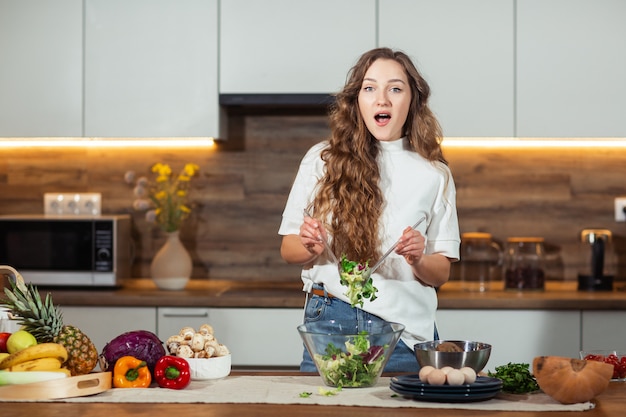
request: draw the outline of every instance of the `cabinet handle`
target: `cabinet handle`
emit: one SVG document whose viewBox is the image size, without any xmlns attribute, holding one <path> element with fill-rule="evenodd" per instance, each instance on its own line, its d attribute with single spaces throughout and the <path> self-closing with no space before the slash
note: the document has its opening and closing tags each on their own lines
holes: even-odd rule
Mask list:
<svg viewBox="0 0 626 417">
<path fill-rule="evenodd" d="M 167 313 L 169 314 L 164 314 L 163 317 L 207 317 L 209 316 L 208 313 L 196 314 L 187 314 L 183 313 L 179 314 L 173 314 Z"/>
<path fill-rule="evenodd" d="M 161 316 L 165 318 L 172 317 L 186 317 L 205 318 L 209 317 L 209 310 L 203 310 L 197 309 L 199 310 L 172 311 L 165 311 L 161 313 Z"/>
</svg>

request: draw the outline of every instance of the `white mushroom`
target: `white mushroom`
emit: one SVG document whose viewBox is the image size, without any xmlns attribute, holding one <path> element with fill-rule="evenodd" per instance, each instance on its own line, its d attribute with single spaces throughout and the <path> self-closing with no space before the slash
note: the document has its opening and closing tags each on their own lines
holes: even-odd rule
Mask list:
<svg viewBox="0 0 626 417">
<path fill-rule="evenodd" d="M 208 358 L 207 352 L 203 350 L 196 352 L 194 352 L 194 358 Z"/>
<path fill-rule="evenodd" d="M 229 349 L 225 346 L 226 345 L 220 344 L 218 348 L 218 356 L 225 356 L 229 354 L 230 354 Z"/>
<path fill-rule="evenodd" d="M 195 333 L 191 341 L 191 347 L 194 352 L 197 352 L 203 350 L 205 344 L 204 337 L 203 335 L 199 333 Z"/>
<path fill-rule="evenodd" d="M 177 350 L 178 350 L 179 345 L 183 342 L 183 337 L 179 335 L 176 335 L 169 337 L 166 342 L 166 345 L 170 354 L 171 354 L 175 355 Z"/>
<path fill-rule="evenodd" d="M 206 353 L 206 357 L 209 358 L 217 355 L 217 348 L 211 345 L 207 345 L 209 346 L 205 346 L 204 352 Z"/>
<path fill-rule="evenodd" d="M 191 340 L 193 337 L 195 333 L 195 330 L 191 327 L 184 327 L 180 330 L 179 335 L 180 335 L 186 340 Z"/>
<path fill-rule="evenodd" d="M 212 326 L 208 324 L 202 324 L 199 329 L 199 333 L 207 335 L 212 335 L 214 334 L 214 330 Z"/>
<path fill-rule="evenodd" d="M 180 335 L 173 335 L 168 338 L 166 343 L 168 344 L 173 343 L 180 343 L 184 340 L 182 336 Z"/>
<path fill-rule="evenodd" d="M 182 345 L 178 347 L 177 355 L 178 357 L 187 358 L 193 358 L 194 354 L 194 353 L 190 346 L 186 345 Z"/>
</svg>

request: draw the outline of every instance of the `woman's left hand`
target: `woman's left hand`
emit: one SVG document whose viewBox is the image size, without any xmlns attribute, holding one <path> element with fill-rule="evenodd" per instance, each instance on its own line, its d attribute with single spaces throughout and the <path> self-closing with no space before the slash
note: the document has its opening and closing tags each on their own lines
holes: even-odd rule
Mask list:
<svg viewBox="0 0 626 417">
<path fill-rule="evenodd" d="M 395 253 L 404 257 L 409 265 L 414 265 L 418 264 L 424 255 L 425 247 L 425 238 L 420 232 L 408 226 L 404 231 L 400 239 L 400 242 L 396 248 Z"/>
</svg>

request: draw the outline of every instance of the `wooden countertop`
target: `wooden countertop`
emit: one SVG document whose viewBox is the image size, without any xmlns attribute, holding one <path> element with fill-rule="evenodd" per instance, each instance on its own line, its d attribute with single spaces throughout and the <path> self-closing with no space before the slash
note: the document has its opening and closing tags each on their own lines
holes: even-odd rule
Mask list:
<svg viewBox="0 0 626 417">
<path fill-rule="evenodd" d="M 492 411 L 431 408 L 427 409 L 401 408 L 354 407 L 327 405 L 313 405 L 241 404 L 224 404 L 162 403 L 157 404 L 135 403 L 104 403 L 20 402 L 16 403 L 1 402 L 2 414 L 13 417 L 29 417 L 35 415 L 48 416 L 133 417 L 137 416 L 168 417 L 175 415 L 202 415 L 206 417 L 240 417 L 244 416 L 265 417 L 287 416 L 318 417 L 333 417 L 339 415 L 349 417 L 375 417 L 391 415 L 398 416 L 412 416 L 423 414 L 433 417 L 477 417 L 481 416 L 500 417 L 508 417 L 512 415 L 516 417 L 572 417 L 577 413 L 570 411 L 531 412 L 521 411 Z M 585 417 L 615 417 L 622 416 L 624 412 L 623 408 L 626 401 L 626 385 L 622 382 L 611 382 L 608 388 L 594 400 L 597 404 L 594 409 L 578 413 Z M 294 373 L 282 373 L 288 375 Z"/>
<path fill-rule="evenodd" d="M 300 281 L 288 282 L 245 282 L 222 280 L 191 280 L 185 289 L 180 291 L 167 291 L 158 289 L 150 279 L 133 279 L 127 281 L 122 287 L 113 289 L 97 289 L 39 288 L 42 294 L 51 292 L 55 304 L 62 306 L 126 306 L 183 307 L 284 308 L 302 308 L 305 300 Z M 576 282 L 548 282 L 545 291 L 511 291 L 497 290 L 480 293 L 465 292 L 461 289 L 458 282 L 450 282 L 439 288 L 439 309 L 520 309 L 543 310 L 626 310 L 626 292 L 623 284 L 617 284 L 615 290 L 590 292 L 576 291 Z"/>
</svg>

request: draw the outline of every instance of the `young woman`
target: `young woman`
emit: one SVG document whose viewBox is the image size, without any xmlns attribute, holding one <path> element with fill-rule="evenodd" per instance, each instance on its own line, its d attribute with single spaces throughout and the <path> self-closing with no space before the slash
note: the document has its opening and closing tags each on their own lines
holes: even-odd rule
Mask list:
<svg viewBox="0 0 626 417">
<path fill-rule="evenodd" d="M 351 70 L 346 85 L 337 95 L 330 114 L 331 134 L 329 139 L 312 147 L 303 158 L 287 202 L 279 232 L 282 236 L 281 255 L 286 262 L 304 265 L 301 276 L 307 296 L 304 321 L 338 319 L 364 320 L 369 319 L 403 323 L 406 328 L 385 369 L 389 372 L 419 370 L 412 348 L 416 342 L 436 339 L 435 314 L 437 306 L 436 288 L 449 280 L 450 262 L 458 260 L 460 240 L 456 210 L 456 194 L 454 182 L 441 149 L 442 132 L 439 124 L 428 106 L 430 88 L 406 54 L 386 48 L 378 48 L 365 53 Z M 377 298 L 372 301 L 366 300 L 363 306 L 352 307 L 344 293 L 348 289 L 340 284 L 337 265 L 325 250 L 324 239 L 337 257 L 344 255 L 351 261 L 375 263 L 399 238 L 400 244 L 372 276 Z M 315 366 L 305 349 L 301 366 L 301 371 L 314 372 Z M 423 215 L 427 219 L 414 230 L 410 227 Z"/>
</svg>

